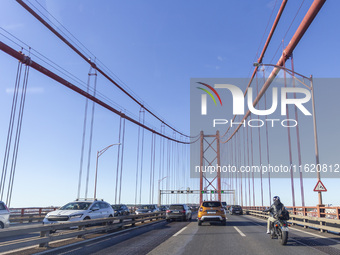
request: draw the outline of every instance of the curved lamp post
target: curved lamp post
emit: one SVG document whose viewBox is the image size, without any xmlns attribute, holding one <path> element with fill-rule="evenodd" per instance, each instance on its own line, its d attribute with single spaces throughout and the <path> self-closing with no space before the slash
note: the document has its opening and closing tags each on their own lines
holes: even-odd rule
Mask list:
<svg viewBox="0 0 340 255">
<path fill-rule="evenodd" d="M 94 199 L 96 199 L 96 195 L 97 183 L 98 165 L 98 161 L 99 157 L 111 147 L 115 145 L 119 145 L 122 143 L 115 143 L 117 144 L 112 144 L 99 151 L 97 151 L 96 166 L 95 179 L 94 194 Z"/>
</svg>

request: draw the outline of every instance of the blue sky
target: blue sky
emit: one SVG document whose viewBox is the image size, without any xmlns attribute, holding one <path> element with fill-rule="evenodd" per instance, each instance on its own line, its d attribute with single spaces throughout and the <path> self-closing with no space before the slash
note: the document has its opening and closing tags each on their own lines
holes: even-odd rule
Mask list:
<svg viewBox="0 0 340 255">
<path fill-rule="evenodd" d="M 190 78 L 211 78 L 236 77 L 248 78 L 253 70 L 252 62 L 256 59 L 256 52 L 263 47 L 263 34 L 274 5 L 275 1 L 180 1 L 102 1 L 98 4 L 91 1 L 29 1 L 43 12 L 42 5 L 54 17 L 66 28 L 153 110 L 184 133 L 189 133 L 190 103 Z M 77 192 L 79 164 L 85 99 L 31 69 L 17 169 L 11 206 L 15 207 L 61 205 L 75 199 Z M 331 28 L 340 23 L 338 12 L 340 5 L 339 1 L 327 1 L 322 9 L 294 52 L 295 70 L 303 74 L 321 78 L 338 77 L 340 66 L 338 59 L 340 51 L 338 44 L 340 35 Z M 13 1 L 3 0 L 0 12 L 0 26 L 86 83 L 89 66 L 17 3 Z M 316 98 L 320 147 L 320 157 L 326 161 L 338 161 L 339 149 L 338 116 L 332 114 L 329 109 L 337 109 L 337 94 L 340 90 L 336 86 L 331 88 L 316 88 Z M 1 117 L 0 134 L 0 158 L 2 162 L 14 84 L 17 62 L 4 53 L 0 53 L 0 97 Z M 284 44 L 287 44 L 313 1 L 305 0 L 289 31 L 285 33 L 303 1 L 289 1 L 263 62 L 276 63 L 280 54 L 275 54 L 285 34 Z M 96 151 L 118 141 L 119 118 L 96 106 L 91 164 L 90 192 L 93 192 L 93 178 Z M 135 187 L 137 127 L 127 123 L 122 202 L 133 204 Z M 113 147 L 100 158 L 98 196 L 113 203 L 117 148 Z M 106 81 L 103 77 L 98 76 L 98 91 L 112 100 L 120 109 L 128 111 L 138 116 L 139 107 Z M 197 180 L 188 180 L 183 157 L 178 156 L 176 173 L 180 178 L 173 179 L 167 178 L 164 182 L 177 188 L 188 187 L 197 188 Z M 146 133 L 143 185 L 142 202 L 148 202 L 151 134 Z M 325 204 L 340 204 L 336 189 L 338 180 L 326 180 L 325 184 L 329 190 L 325 196 Z M 314 181 L 306 181 L 305 191 L 307 204 L 316 205 L 316 195 L 312 190 L 315 185 Z M 289 205 L 291 198 L 280 187 L 277 191 Z M 19 51 L 20 47 L 0 35 L 0 39 Z M 189 148 L 175 146 L 175 154 L 181 154 Z M 311 137 L 306 135 L 303 139 L 306 146 L 312 147 Z M 160 130 L 160 124 L 147 116 L 147 121 Z M 270 25 L 277 11 L 281 1 L 277 1 Z M 159 178 L 158 171 L 155 179 L 156 185 Z M 38 58 L 31 59 L 43 64 Z M 306 134 L 311 130 L 306 126 Z M 313 157 L 308 153 L 308 159 Z"/>
</svg>

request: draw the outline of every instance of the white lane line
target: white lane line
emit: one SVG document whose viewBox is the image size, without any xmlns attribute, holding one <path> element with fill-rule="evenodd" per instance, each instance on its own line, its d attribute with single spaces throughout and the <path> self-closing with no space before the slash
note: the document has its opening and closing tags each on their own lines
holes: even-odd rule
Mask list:
<svg viewBox="0 0 340 255">
<path fill-rule="evenodd" d="M 188 227 L 183 227 L 183 228 L 173 235 L 175 237 L 178 235 Z"/>
<path fill-rule="evenodd" d="M 242 232 L 235 226 L 234 227 L 237 231 L 242 237 L 243 237 L 247 236 Z"/>
<path fill-rule="evenodd" d="M 317 237 L 325 239 L 328 239 L 338 244 L 340 244 L 340 242 L 339 242 L 331 237 L 322 236 L 320 235 L 308 232 L 298 229 L 291 227 L 288 228 L 291 230 L 292 230 L 305 233 L 306 234 Z M 258 220 L 267 221 L 267 220 L 256 218 L 255 216 L 251 216 Z M 254 222 L 255 224 L 259 225 L 261 224 L 258 224 Z"/>
<path fill-rule="evenodd" d="M 301 230 L 294 228 L 290 227 L 290 229 L 301 232 L 317 237 L 330 240 L 338 244 L 340 244 L 340 242 L 337 241 L 331 237 L 327 237 L 312 233 Z"/>
</svg>

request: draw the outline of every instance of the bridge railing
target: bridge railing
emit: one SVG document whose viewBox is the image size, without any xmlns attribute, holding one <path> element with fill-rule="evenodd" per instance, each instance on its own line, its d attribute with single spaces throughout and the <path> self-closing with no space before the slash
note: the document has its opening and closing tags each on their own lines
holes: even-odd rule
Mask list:
<svg viewBox="0 0 340 255">
<path fill-rule="evenodd" d="M 14 223 L 33 222 L 38 222 L 42 221 L 47 213 L 55 210 L 59 208 L 55 207 L 46 207 L 42 208 L 38 207 L 32 207 L 30 208 L 11 208 L 9 209 L 11 214 L 10 217 L 10 222 Z"/>
<path fill-rule="evenodd" d="M 300 226 L 304 228 L 309 228 L 321 231 L 322 232 L 326 231 L 337 234 L 340 234 L 340 227 L 339 212 L 337 207 L 333 208 L 334 207 L 324 207 L 320 208 L 314 207 L 286 207 L 290 212 L 290 218 L 288 221 L 290 224 Z M 258 217 L 264 218 L 268 218 L 269 214 L 262 211 L 266 208 L 264 207 L 244 207 L 245 213 Z M 318 217 L 318 212 L 321 208 L 321 213 L 319 212 L 320 217 Z"/>
<path fill-rule="evenodd" d="M 290 214 L 306 216 L 324 218 L 332 219 L 336 219 L 340 220 L 340 207 L 335 207 L 315 206 L 310 206 L 298 207 L 300 206 L 293 207 L 287 206 L 286 208 L 289 210 Z M 245 206 L 244 209 L 256 210 L 260 210 L 261 211 L 267 208 L 268 207 L 256 206 Z"/>
<path fill-rule="evenodd" d="M 151 213 L 107 218 L 65 223 L 36 226 L 27 226 L 19 228 L 14 227 L 6 229 L 0 230 L 0 239 L 5 238 L 10 241 L 4 241 L 0 242 L 0 252 L 4 252 L 27 247 L 34 245 L 38 245 L 38 247 L 48 247 L 50 242 L 64 239 L 75 238 L 75 242 L 86 235 L 100 233 L 105 233 L 130 226 L 135 226 L 136 224 L 151 223 L 153 220 L 164 219 L 165 215 L 164 211 L 159 213 Z M 62 232 L 54 233 L 58 230 L 63 230 Z"/>
</svg>

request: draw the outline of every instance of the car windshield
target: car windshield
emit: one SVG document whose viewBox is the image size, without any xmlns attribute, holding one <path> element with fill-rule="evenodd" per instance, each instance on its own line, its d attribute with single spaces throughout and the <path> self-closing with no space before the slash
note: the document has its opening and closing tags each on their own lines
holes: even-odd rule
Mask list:
<svg viewBox="0 0 340 255">
<path fill-rule="evenodd" d="M 112 208 L 115 210 L 117 210 L 121 208 L 121 205 L 112 205 Z"/>
<path fill-rule="evenodd" d="M 222 202 L 222 206 L 226 206 L 228 204 L 226 202 Z"/>
<path fill-rule="evenodd" d="M 172 210 L 183 210 L 183 205 L 171 205 L 169 209 Z"/>
<path fill-rule="evenodd" d="M 221 203 L 216 201 L 217 202 L 203 202 L 202 206 L 205 207 L 221 207 Z"/>
<path fill-rule="evenodd" d="M 93 203 L 87 202 L 73 202 L 69 203 L 60 208 L 59 210 L 87 210 L 90 206 Z"/>
<path fill-rule="evenodd" d="M 237 209 L 241 209 L 241 206 L 237 205 L 236 204 L 233 208 Z"/>
<path fill-rule="evenodd" d="M 4 204 L 5 203 L 0 203 L 0 210 L 6 210 L 6 208 Z"/>
<path fill-rule="evenodd" d="M 148 210 L 149 209 L 154 209 L 154 206 L 152 205 L 141 205 L 143 206 L 139 206 L 138 209 L 144 209 Z"/>
</svg>

